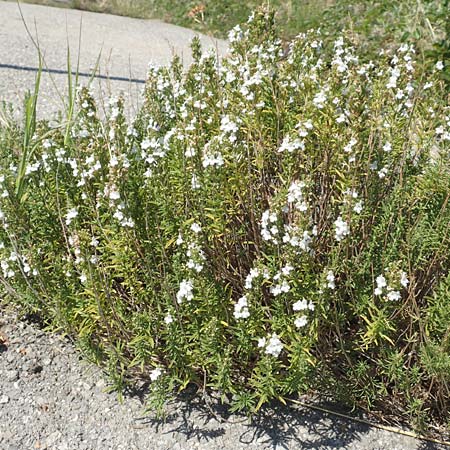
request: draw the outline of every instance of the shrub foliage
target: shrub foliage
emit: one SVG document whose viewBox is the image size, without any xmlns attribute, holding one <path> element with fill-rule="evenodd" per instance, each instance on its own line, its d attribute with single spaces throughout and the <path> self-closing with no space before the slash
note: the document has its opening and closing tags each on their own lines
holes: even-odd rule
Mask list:
<svg viewBox="0 0 450 450">
<path fill-rule="evenodd" d="M 252 15 L 245 27 L 232 29 L 229 56 L 219 61 L 213 52 L 203 53 L 197 41 L 191 44 L 195 61 L 185 73 L 178 59 L 169 67 L 149 69 L 142 110 L 130 125 L 124 117 L 122 98 L 111 98 L 105 120 L 87 87 L 77 90 L 77 115 L 53 128 L 46 122 L 37 123 L 32 136 L 10 124 L 1 131 L 1 262 L 0 278 L 8 297 L 29 311 L 36 311 L 77 339 L 81 348 L 97 361 L 106 365 L 118 391 L 139 378 L 150 380 L 151 400 L 155 406 L 167 395 L 192 383 L 216 390 L 231 401 L 233 408 L 255 410 L 267 401 L 317 390 L 369 409 L 382 405 L 422 427 L 430 420 L 448 420 L 450 371 L 450 253 L 449 162 L 450 112 L 445 103 L 440 61 L 429 74 L 420 70 L 411 44 L 381 51 L 374 61 L 360 62 L 358 50 L 344 34 L 328 46 L 317 31 L 297 36 L 287 49 L 276 35 L 272 14 L 263 11 Z"/>
</svg>

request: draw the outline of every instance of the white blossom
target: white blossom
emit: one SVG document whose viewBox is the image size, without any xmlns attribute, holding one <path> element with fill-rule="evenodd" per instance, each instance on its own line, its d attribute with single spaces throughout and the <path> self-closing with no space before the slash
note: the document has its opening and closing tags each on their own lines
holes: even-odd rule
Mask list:
<svg viewBox="0 0 450 450">
<path fill-rule="evenodd" d="M 161 376 L 163 372 L 161 368 L 158 367 L 154 369 L 150 372 L 150 377 L 151 381 L 155 381 Z"/>
<path fill-rule="evenodd" d="M 182 303 L 185 298 L 188 302 L 189 301 L 193 299 L 193 282 L 190 280 L 183 280 L 180 284 L 179 289 L 177 295 L 177 301 L 180 305 Z"/>
<path fill-rule="evenodd" d="M 409 281 L 406 273 L 404 272 L 401 273 L 401 278 L 400 283 L 403 287 L 407 287 L 409 283 Z"/>
<path fill-rule="evenodd" d="M 275 357 L 278 357 L 281 352 L 283 348 L 283 344 L 282 343 L 277 335 L 278 334 L 273 333 L 271 337 L 269 338 L 265 351 L 265 353 Z"/>
<path fill-rule="evenodd" d="M 172 323 L 173 322 L 173 318 L 171 314 L 169 313 L 168 312 L 164 318 L 164 322 L 168 325 Z"/>
<path fill-rule="evenodd" d="M 247 276 L 245 280 L 245 288 L 247 289 L 251 289 L 252 287 L 252 285 L 253 279 L 259 276 L 259 270 L 256 268 L 252 268 Z"/>
<path fill-rule="evenodd" d="M 388 172 L 388 168 L 385 166 L 379 171 L 378 172 L 378 177 L 381 179 L 385 178 L 385 177 Z"/>
<path fill-rule="evenodd" d="M 78 212 L 76 208 L 71 208 L 67 213 L 65 217 L 65 221 L 66 225 L 70 225 L 70 224 L 74 218 L 75 218 L 78 216 Z"/>
<path fill-rule="evenodd" d="M 353 210 L 354 211 L 358 214 L 360 214 L 362 212 L 363 206 L 363 202 L 361 201 L 359 201 L 354 205 Z"/>
<path fill-rule="evenodd" d="M 238 301 L 234 306 L 234 312 L 233 314 L 236 319 L 244 318 L 243 319 L 250 317 L 250 313 L 248 309 L 248 301 L 246 296 L 244 294 Z"/>
<path fill-rule="evenodd" d="M 316 107 L 320 109 L 322 109 L 324 106 L 325 101 L 326 103 L 327 97 L 324 91 L 321 91 L 315 95 L 313 99 L 313 102 Z"/>
<path fill-rule="evenodd" d="M 267 341 L 265 337 L 263 337 L 258 339 L 258 347 L 260 348 L 264 348 L 266 345 Z"/>
<path fill-rule="evenodd" d="M 387 299 L 391 301 L 393 301 L 400 300 L 401 296 L 401 295 L 399 291 L 392 290 L 387 293 Z"/>
<path fill-rule="evenodd" d="M 194 222 L 191 226 L 192 227 L 190 227 L 193 232 L 197 234 L 201 232 L 201 226 L 197 223 Z"/>
<path fill-rule="evenodd" d="M 383 287 L 384 288 L 387 286 L 387 282 L 384 276 L 383 275 L 379 275 L 376 279 L 376 283 L 377 287 L 375 288 L 374 293 L 376 295 L 382 295 L 383 291 Z"/>
<path fill-rule="evenodd" d="M 383 147 L 383 151 L 386 152 L 390 152 L 392 150 L 392 146 L 390 142 L 386 142 Z"/>
<path fill-rule="evenodd" d="M 293 139 L 288 135 L 286 136 L 285 136 L 278 150 L 278 153 L 282 153 L 286 151 L 289 153 L 291 153 L 298 149 L 304 150 L 305 146 L 304 142 L 299 139 Z"/>
<path fill-rule="evenodd" d="M 335 238 L 337 241 L 341 241 L 350 233 L 349 228 L 347 222 L 343 220 L 341 216 L 340 215 L 334 223 L 335 229 Z"/>
<path fill-rule="evenodd" d="M 295 319 L 294 324 L 297 328 L 300 328 L 306 326 L 308 322 L 307 316 L 303 315 Z"/>
<path fill-rule="evenodd" d="M 326 277 L 327 283 L 328 288 L 333 289 L 335 289 L 335 277 L 333 271 L 329 270 Z"/>
</svg>

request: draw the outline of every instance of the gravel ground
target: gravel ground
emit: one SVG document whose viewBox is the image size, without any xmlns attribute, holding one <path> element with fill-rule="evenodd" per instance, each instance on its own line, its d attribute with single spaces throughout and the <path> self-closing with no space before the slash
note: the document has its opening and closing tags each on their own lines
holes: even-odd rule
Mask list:
<svg viewBox="0 0 450 450">
<path fill-rule="evenodd" d="M 35 325 L 17 320 L 13 313 L 0 310 L 0 343 L 0 395 L 0 450 L 42 449 L 55 450 L 166 450 L 215 449 L 238 450 L 293 449 L 440 450 L 444 447 L 386 431 L 308 409 L 274 406 L 263 410 L 252 423 L 240 416 L 228 414 L 218 406 L 213 406 L 215 414 L 196 397 L 169 405 L 169 415 L 164 422 L 143 414 L 142 395 L 126 396 L 123 403 L 118 402 L 115 394 L 106 393 L 107 386 L 100 369 L 83 361 L 69 342 L 57 334 L 45 333 Z"/>
</svg>

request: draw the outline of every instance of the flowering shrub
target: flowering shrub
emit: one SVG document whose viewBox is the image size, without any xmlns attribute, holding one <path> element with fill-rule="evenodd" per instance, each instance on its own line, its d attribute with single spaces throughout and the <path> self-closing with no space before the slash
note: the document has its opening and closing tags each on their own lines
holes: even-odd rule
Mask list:
<svg viewBox="0 0 450 450">
<path fill-rule="evenodd" d="M 10 298 L 30 310 L 40 312 L 78 340 L 80 346 L 99 362 L 107 363 L 116 389 L 138 378 L 148 379 L 155 404 L 165 395 L 192 383 L 217 390 L 230 400 L 234 409 L 256 409 L 267 400 L 317 390 L 368 408 L 381 404 L 421 425 L 426 420 L 445 418 L 449 407 L 450 347 L 449 165 L 450 109 L 445 105 L 439 65 L 424 79 L 417 77 L 414 47 L 407 45 L 380 52 L 378 60 L 360 64 L 357 49 L 343 36 L 327 47 L 318 31 L 299 35 L 286 49 L 277 37 L 270 12 L 253 14 L 245 28 L 236 27 L 230 34 L 230 54 L 220 62 L 212 52 L 203 54 L 196 40 L 192 45 L 195 62 L 185 74 L 176 59 L 170 67 L 149 69 L 144 106 L 132 124 L 124 119 L 122 99 L 111 99 L 106 120 L 102 120 L 88 88 L 79 88 L 77 115 L 67 124 L 52 128 L 45 122 L 38 124 L 33 136 L 19 144 L 22 131 L 11 128 L 1 130 L 1 281 Z"/>
</svg>

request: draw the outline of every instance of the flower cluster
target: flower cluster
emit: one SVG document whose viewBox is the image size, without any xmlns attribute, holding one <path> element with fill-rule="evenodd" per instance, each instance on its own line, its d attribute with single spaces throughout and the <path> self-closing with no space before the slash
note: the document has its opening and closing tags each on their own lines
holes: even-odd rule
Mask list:
<svg viewBox="0 0 450 450">
<path fill-rule="evenodd" d="M 350 232 L 349 227 L 347 222 L 343 220 L 341 216 L 340 215 L 334 223 L 335 229 L 335 239 L 338 241 L 342 241 L 345 237 L 349 235 Z"/>
<path fill-rule="evenodd" d="M 310 310 L 308 311 L 314 311 L 315 307 L 313 303 L 304 299 L 303 299 L 294 303 L 292 306 L 294 312 Z M 296 318 L 294 322 L 294 324 L 297 328 L 301 328 L 307 325 L 308 321 L 308 317 L 304 314 L 302 314 L 302 315 Z"/>
<path fill-rule="evenodd" d="M 274 357 L 277 358 L 280 354 L 283 349 L 284 345 L 283 344 L 276 333 L 274 333 L 268 338 L 263 337 L 258 340 L 258 347 L 263 348 L 265 353 Z"/>
<path fill-rule="evenodd" d="M 374 290 L 374 295 L 379 296 L 384 295 L 387 300 L 392 301 L 396 301 L 401 299 L 401 294 L 399 290 L 389 284 L 386 279 L 384 275 L 379 275 L 376 279 L 376 287 Z M 395 285 L 399 284 L 401 287 L 405 288 L 409 285 L 409 280 L 405 272 L 400 272 L 400 279 L 393 284 Z"/>
<path fill-rule="evenodd" d="M 288 279 L 289 275 L 295 269 L 289 264 L 284 267 L 278 272 L 274 275 L 273 280 L 276 283 L 271 286 L 270 291 L 275 297 L 281 294 L 289 292 L 291 289 Z"/>
<path fill-rule="evenodd" d="M 262 214 L 261 223 L 261 232 L 262 238 L 266 241 L 270 241 L 274 243 L 274 244 L 278 244 L 277 236 L 279 233 L 279 229 L 276 223 L 278 220 L 277 215 L 269 210 L 267 210 Z"/>
<path fill-rule="evenodd" d="M 178 304 L 181 304 L 184 300 L 191 301 L 193 298 L 193 281 L 191 280 L 182 280 L 179 286 L 179 289 L 176 296 Z"/>
<path fill-rule="evenodd" d="M 234 312 L 233 314 L 236 319 L 247 318 L 251 315 L 250 314 L 248 307 L 248 300 L 246 295 L 243 295 L 234 306 Z"/>
<path fill-rule="evenodd" d="M 304 198 L 303 192 L 303 188 L 307 185 L 303 182 L 294 181 L 290 186 L 288 192 L 287 201 L 288 205 L 292 205 L 298 210 L 302 212 L 306 211 L 308 209 L 308 205 Z"/>
</svg>

